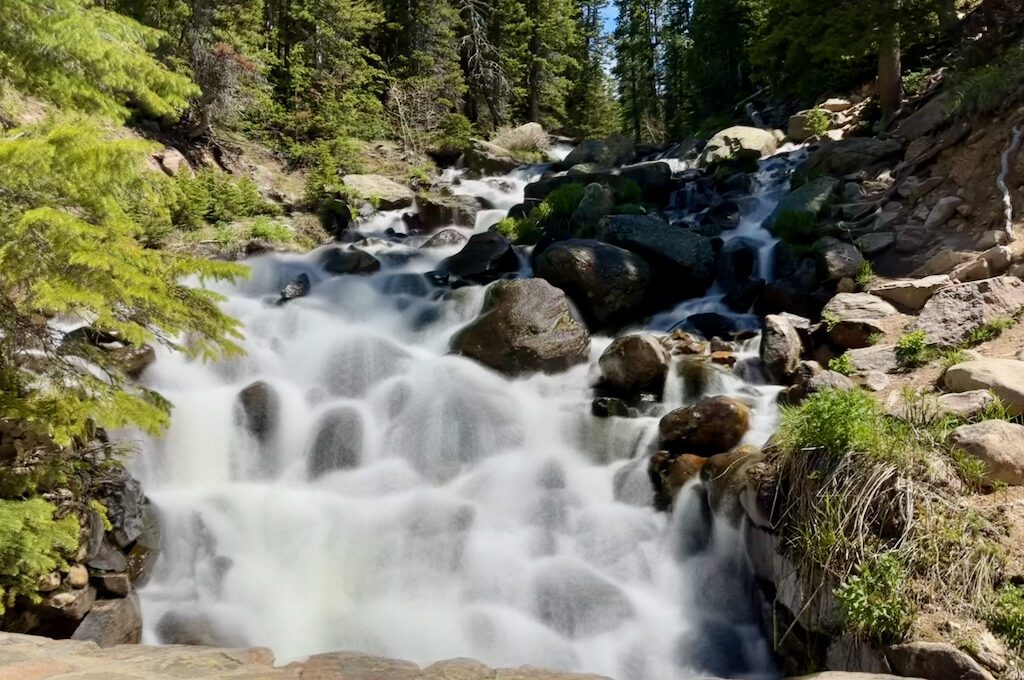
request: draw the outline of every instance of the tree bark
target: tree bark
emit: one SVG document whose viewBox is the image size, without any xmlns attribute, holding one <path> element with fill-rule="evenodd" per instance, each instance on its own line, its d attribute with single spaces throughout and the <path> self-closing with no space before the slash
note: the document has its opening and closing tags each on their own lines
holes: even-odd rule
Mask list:
<svg viewBox="0 0 1024 680">
<path fill-rule="evenodd" d="M 879 43 L 877 88 L 883 116 L 883 122 L 887 122 L 895 116 L 902 106 L 901 55 L 900 34 L 899 25 L 895 15 L 898 10 L 898 3 L 893 2 L 892 20 L 881 27 Z"/>
</svg>

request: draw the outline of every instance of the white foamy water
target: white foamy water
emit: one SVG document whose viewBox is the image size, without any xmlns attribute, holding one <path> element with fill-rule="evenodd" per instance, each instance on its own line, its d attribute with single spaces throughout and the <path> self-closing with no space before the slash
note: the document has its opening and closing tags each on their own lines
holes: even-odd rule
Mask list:
<svg viewBox="0 0 1024 680">
<path fill-rule="evenodd" d="M 757 383 L 756 341 L 744 348 L 739 375 L 715 369 L 703 394 L 690 394 L 677 378 L 669 381 L 664 406 L 652 417 L 597 419 L 590 414 L 592 366 L 579 366 L 561 375 L 509 380 L 467 359 L 447 355 L 450 336 L 479 312 L 485 289 L 434 290 L 421 276 L 457 247 L 389 260 L 375 277 L 329 277 L 316 265 L 319 254 L 259 256 L 249 281 L 223 289 L 226 312 L 245 323 L 247 357 L 206 366 L 163 352 L 145 380 L 176 404 L 171 428 L 162 440 L 147 440 L 132 467 L 160 512 L 165 543 L 154 576 L 141 593 L 147 642 L 197 641 L 269 646 L 282 663 L 325 651 L 354 650 L 426 663 L 466 656 L 497 666 L 531 665 L 602 674 L 621 680 L 676 680 L 728 665 L 740 677 L 771 675 L 770 654 L 756 627 L 739 537 L 722 523 L 708 524 L 706 508 L 687 490 L 671 518 L 653 511 L 646 463 L 656 444 L 658 414 L 708 394 L 736 394 L 757 407 L 748 442 L 760 445 L 775 427 L 774 389 L 747 383 L 740 374 Z M 457 191 L 479 195 L 504 211 L 521 200 L 523 187 L 538 171 L 524 169 L 498 181 L 462 181 Z M 247 431 L 238 393 L 259 380 L 273 396 L 271 426 L 261 438 Z M 314 283 L 310 296 L 275 307 L 278 290 L 303 271 Z M 378 245 L 376 254 L 411 252 L 405 244 Z M 594 338 L 593 361 L 611 340 Z M 375 218 L 374 227 L 395 224 L 394 215 Z M 770 199 L 759 196 L 759 215 Z"/>
</svg>

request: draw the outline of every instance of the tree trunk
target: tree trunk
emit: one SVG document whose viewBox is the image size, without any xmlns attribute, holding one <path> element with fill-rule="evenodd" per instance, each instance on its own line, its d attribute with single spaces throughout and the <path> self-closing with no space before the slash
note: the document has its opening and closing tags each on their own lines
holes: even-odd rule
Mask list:
<svg viewBox="0 0 1024 680">
<path fill-rule="evenodd" d="M 888 122 L 896 115 L 902 105 L 901 56 L 899 25 L 897 21 L 891 21 L 882 27 L 879 43 L 879 52 L 877 88 L 883 116 L 883 122 Z"/>
<path fill-rule="evenodd" d="M 956 9 L 956 0 L 937 0 L 937 11 L 939 18 L 941 28 L 947 32 L 951 31 L 956 28 L 959 23 L 959 18 Z"/>
<path fill-rule="evenodd" d="M 541 10 L 539 2 L 528 2 L 526 7 L 528 15 L 532 22 L 529 44 L 530 60 L 527 76 L 527 114 L 530 122 L 539 122 L 540 116 L 540 92 L 542 72 L 541 59 L 540 14 Z"/>
</svg>

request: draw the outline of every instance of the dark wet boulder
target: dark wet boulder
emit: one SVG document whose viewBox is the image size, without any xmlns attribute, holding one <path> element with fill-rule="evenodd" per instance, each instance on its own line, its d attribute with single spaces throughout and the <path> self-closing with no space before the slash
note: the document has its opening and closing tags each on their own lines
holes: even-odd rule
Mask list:
<svg viewBox="0 0 1024 680">
<path fill-rule="evenodd" d="M 316 429 L 317 433 L 308 456 L 308 466 L 309 476 L 314 479 L 333 471 L 354 468 L 359 465 L 364 437 L 363 418 L 354 407 L 345 406 L 332 410 L 321 417 Z"/>
<path fill-rule="evenodd" d="M 461 251 L 441 262 L 438 270 L 453 274 L 466 280 L 478 283 L 489 283 L 509 273 L 517 272 L 520 266 L 519 259 L 510 241 L 496 231 L 472 235 Z"/>
<path fill-rule="evenodd" d="M 457 334 L 452 341 L 452 349 L 500 372 L 514 376 L 537 371 L 559 372 L 588 359 L 590 340 L 586 327 L 574 318 L 564 293 L 541 279 L 498 281 L 489 288 L 481 315 Z"/>
<path fill-rule="evenodd" d="M 289 301 L 307 296 L 311 288 L 311 283 L 310 278 L 307 273 L 302 273 L 297 276 L 281 290 L 277 304 L 281 305 Z"/>
<path fill-rule="evenodd" d="M 347 203 L 337 198 L 328 198 L 321 203 L 319 211 L 320 223 L 325 232 L 331 236 L 335 241 L 343 241 L 353 222 L 353 215 L 351 209 Z"/>
<path fill-rule="evenodd" d="M 690 480 L 697 478 L 708 458 L 692 454 L 680 454 L 667 451 L 658 451 L 651 457 L 648 467 L 648 473 L 654 492 L 654 505 L 657 510 L 667 510 L 673 506 L 675 498 L 679 492 Z"/>
<path fill-rule="evenodd" d="M 732 338 L 750 333 L 757 330 L 757 325 L 754 319 L 712 312 L 703 312 L 689 316 L 685 321 L 683 326 L 693 330 L 705 337 L 717 337 L 725 339 Z"/>
<path fill-rule="evenodd" d="M 572 239 L 557 242 L 543 250 L 534 263 L 535 274 L 566 292 L 592 327 L 601 328 L 634 319 L 642 313 L 642 307 L 652 275 L 649 265 L 640 256 L 619 247 L 593 240 Z"/>
<path fill-rule="evenodd" d="M 660 276 L 672 284 L 672 296 L 687 297 L 703 294 L 715 276 L 716 253 L 710 239 L 695 233 L 669 225 L 658 217 L 652 216 L 615 215 L 604 218 L 599 227 L 597 236 L 601 240 L 637 254 L 650 264 Z"/>
<path fill-rule="evenodd" d="M 336 275 L 371 275 L 381 270 L 381 262 L 372 255 L 359 249 L 345 250 L 341 248 L 331 248 L 320 257 L 320 264 L 326 272 Z"/>
<path fill-rule="evenodd" d="M 601 140 L 586 140 L 575 147 L 560 165 L 564 167 L 571 167 L 583 164 L 593 164 L 597 166 L 617 166 L 632 162 L 637 157 L 632 141 L 624 135 L 613 135 Z"/>
<path fill-rule="evenodd" d="M 738 445 L 749 428 L 751 417 L 750 409 L 741 401 L 728 397 L 719 396 L 702 399 L 692 406 L 676 409 L 663 417 L 659 424 L 660 446 L 670 452 L 688 453 L 706 456 L 726 452 Z"/>
<path fill-rule="evenodd" d="M 670 366 L 670 355 L 657 337 L 650 335 L 629 335 L 615 339 L 600 357 L 599 364 L 603 381 L 607 386 L 624 395 L 635 395 L 641 392 L 646 392 L 661 395 Z"/>
<path fill-rule="evenodd" d="M 240 424 L 254 437 L 261 442 L 268 442 L 276 429 L 280 417 L 281 407 L 280 398 L 275 390 L 268 383 L 261 381 L 256 381 L 245 388 L 239 393 L 237 401 L 240 411 Z"/>
</svg>

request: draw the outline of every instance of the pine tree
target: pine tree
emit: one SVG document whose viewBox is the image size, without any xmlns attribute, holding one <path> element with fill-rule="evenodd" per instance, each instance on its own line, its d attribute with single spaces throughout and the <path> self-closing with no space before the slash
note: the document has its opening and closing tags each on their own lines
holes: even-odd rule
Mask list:
<svg viewBox="0 0 1024 680">
<path fill-rule="evenodd" d="M 616 0 L 618 15 L 615 37 L 615 74 L 617 78 L 624 126 L 636 140 L 661 141 L 664 137 L 661 93 L 662 87 L 662 63 L 660 59 L 660 26 L 663 16 L 663 0 Z"/>
<path fill-rule="evenodd" d="M 573 136 L 583 138 L 601 138 L 618 131 L 621 125 L 620 114 L 614 96 L 613 85 L 606 70 L 608 59 L 609 41 L 603 29 L 603 12 L 609 0 L 576 0 L 577 44 L 573 51 L 575 66 L 568 76 L 571 84 L 566 103 L 566 132 Z"/>
</svg>

